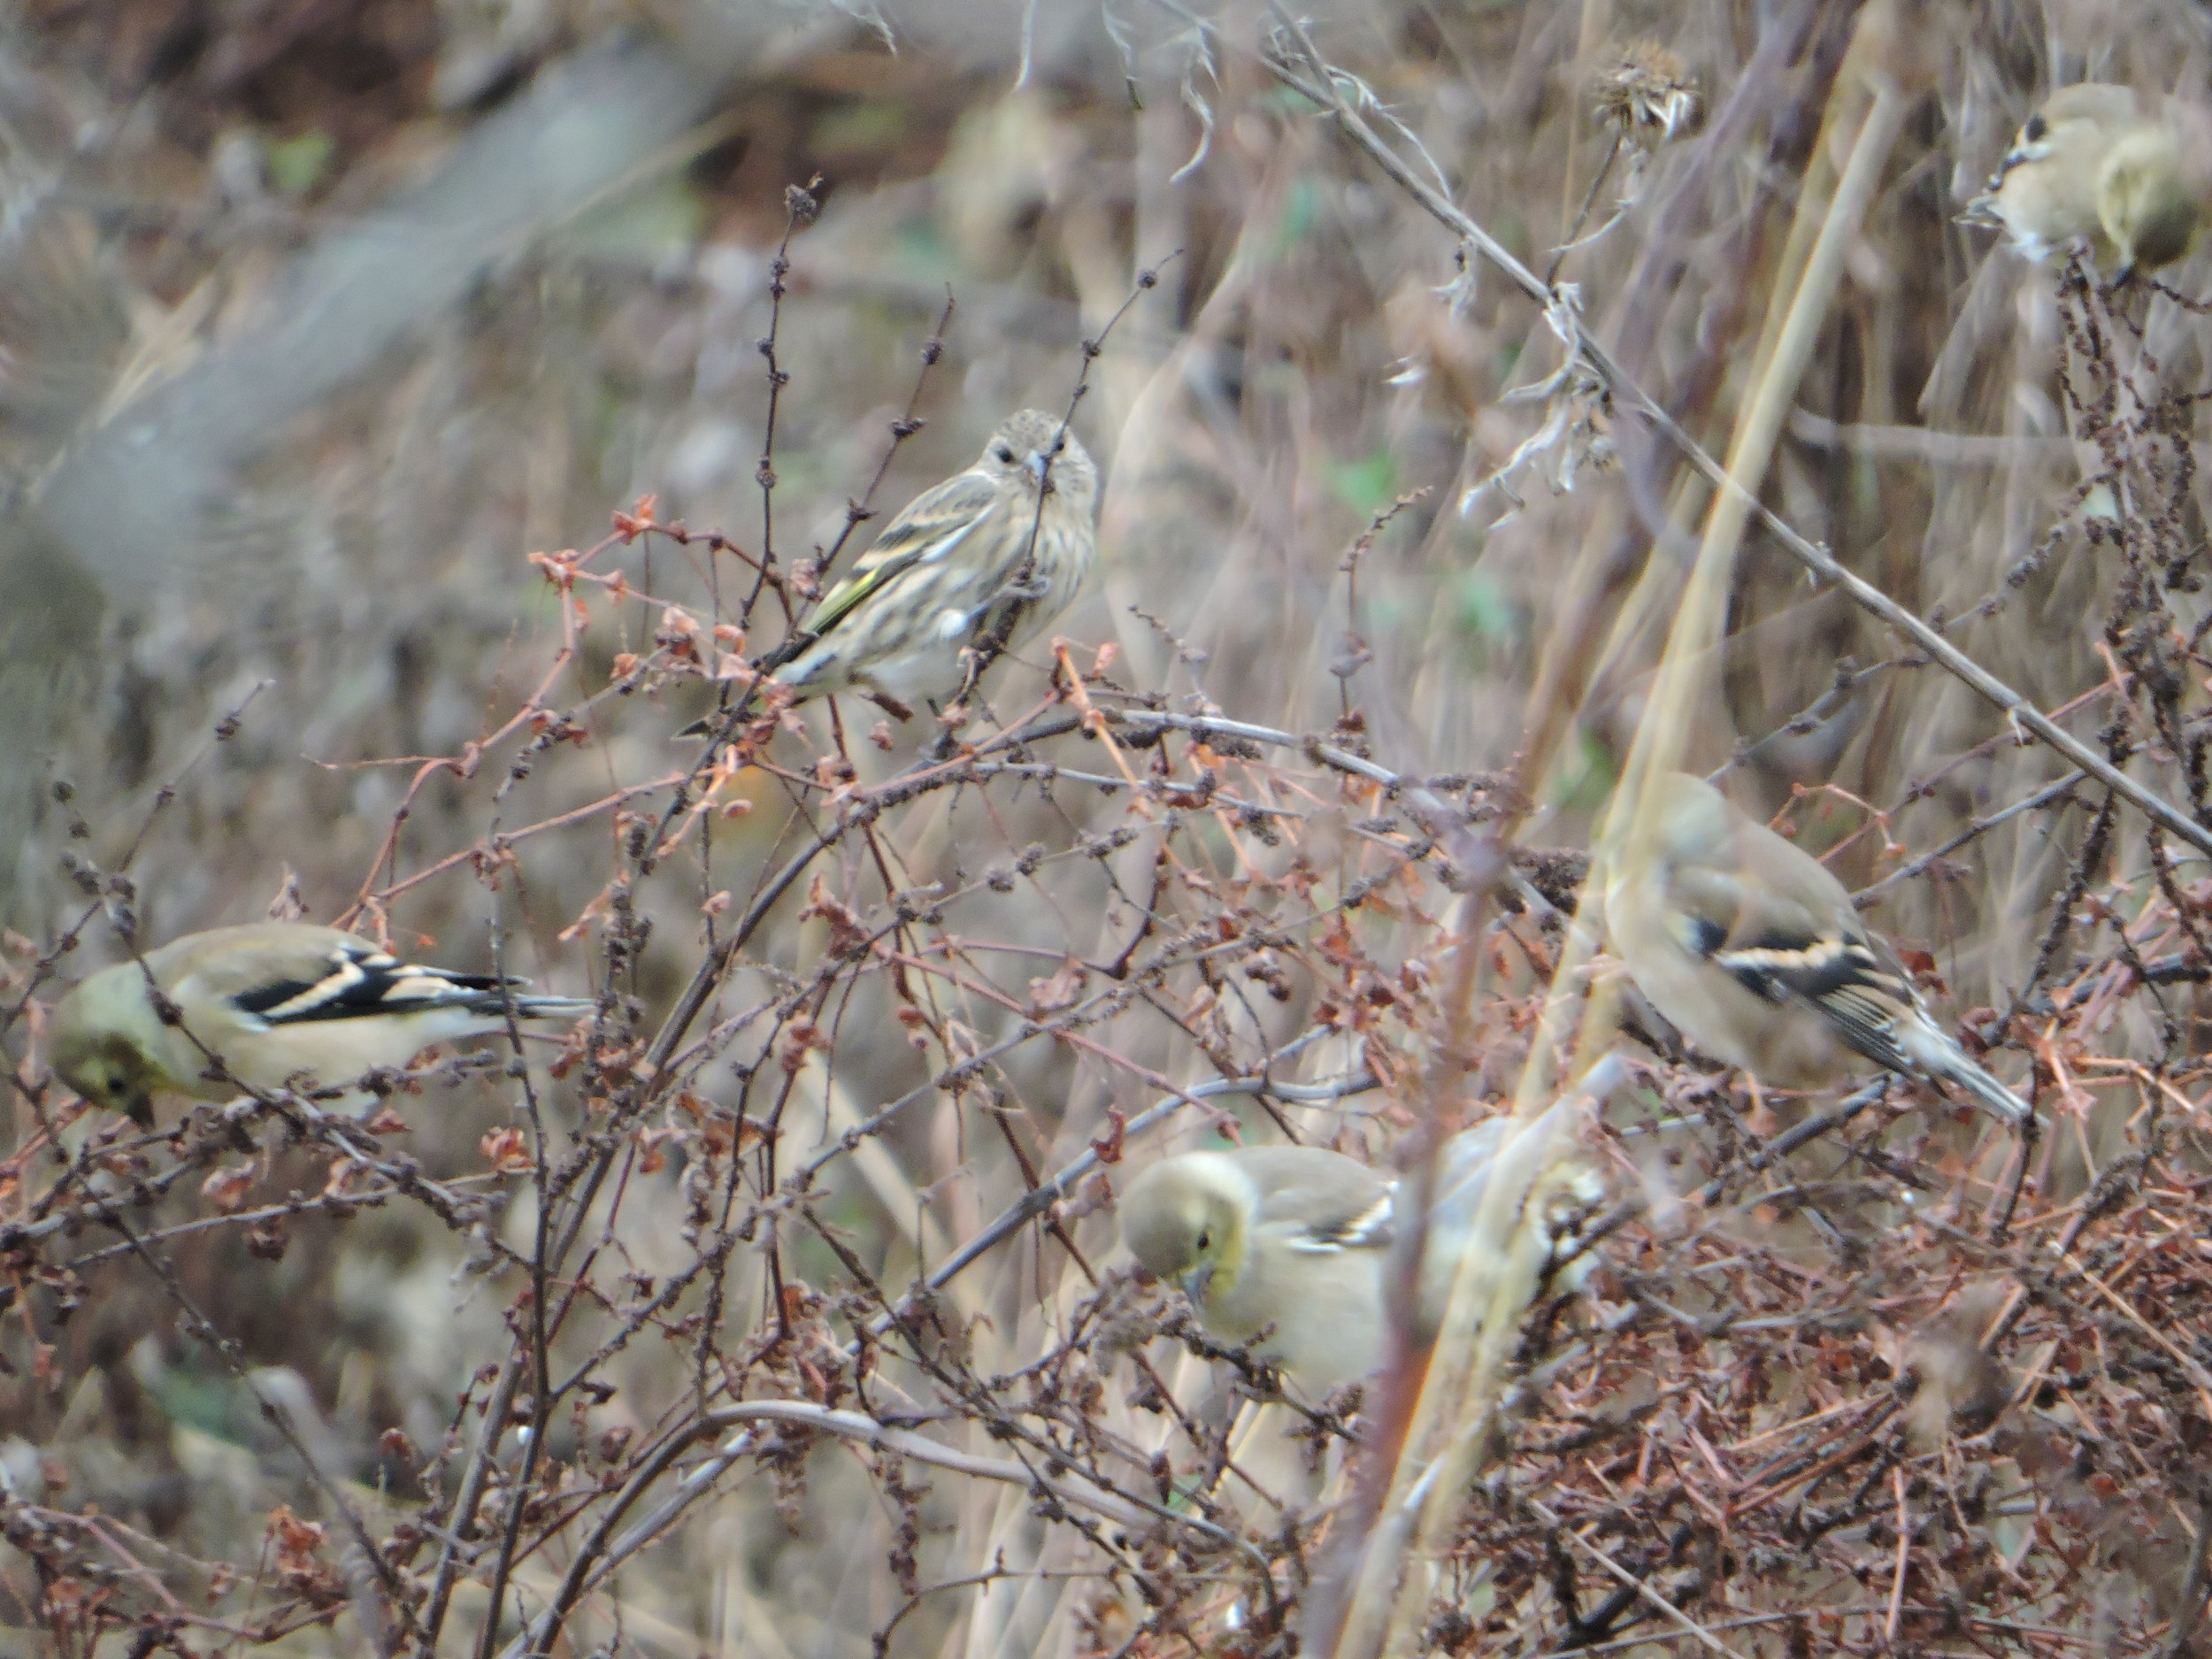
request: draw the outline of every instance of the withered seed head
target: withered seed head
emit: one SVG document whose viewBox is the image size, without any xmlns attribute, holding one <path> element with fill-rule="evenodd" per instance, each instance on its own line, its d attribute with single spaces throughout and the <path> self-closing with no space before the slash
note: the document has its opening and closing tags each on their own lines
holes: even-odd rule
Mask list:
<svg viewBox="0 0 2212 1659">
<path fill-rule="evenodd" d="M 1615 127 L 1622 135 L 1654 147 L 1694 130 L 1702 119 L 1702 96 L 1678 55 L 1658 42 L 1648 39 L 1632 42 L 1619 50 L 1596 73 L 1595 97 L 1599 121 Z"/>
</svg>

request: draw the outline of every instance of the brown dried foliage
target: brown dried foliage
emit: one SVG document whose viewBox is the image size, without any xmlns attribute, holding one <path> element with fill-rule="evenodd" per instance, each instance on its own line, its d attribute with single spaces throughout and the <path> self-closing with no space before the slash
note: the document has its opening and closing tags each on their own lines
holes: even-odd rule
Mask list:
<svg viewBox="0 0 2212 1659">
<path fill-rule="evenodd" d="M 703 277 L 608 279 L 620 302 L 554 319 L 638 363 L 746 320 L 724 491 L 632 500 L 590 545 L 533 552 L 506 513 L 451 487 L 468 575 L 361 566 L 394 616 L 373 647 L 439 695 L 393 699 L 380 726 L 217 688 L 258 660 L 234 634 L 180 703 L 216 739 L 147 712 L 105 752 L 66 732 L 71 770 L 98 780 L 49 787 L 39 842 L 61 877 L 32 894 L 4 957 L 15 1118 L 0 1162 L 0 1620 L 67 1653 L 687 1651 L 816 1645 L 854 1655 L 1289 1653 L 1345 1563 L 1370 1440 L 1402 1376 L 1320 1403 L 1224 1348 L 1115 1261 L 1112 1194 L 1125 1165 L 1201 1135 L 1301 1138 L 1378 1160 L 1505 1107 L 1587 867 L 1577 841 L 1638 717 L 1695 503 L 1678 454 L 1210 27 L 1146 39 L 1144 110 L 1064 61 L 1057 104 L 958 100 L 985 82 L 841 38 L 789 71 L 761 109 L 848 114 L 904 99 L 919 147 L 816 126 L 696 151 L 703 201 L 761 278 L 743 308 Z M 2096 1651 L 2177 1659 L 2204 1640 L 2212 1536 L 2212 1149 L 2200 988 L 2212 977 L 2212 880 L 2097 782 L 1755 546 L 1742 560 L 1707 760 L 1797 797 L 1781 816 L 1878 897 L 1893 932 L 1963 1037 L 2029 1079 L 2044 1125 L 2021 1144 L 1905 1085 L 1794 1101 L 1761 1094 L 1632 1018 L 1602 1135 L 1619 1199 L 1591 1293 L 1523 1334 L 1492 1441 L 1439 1558 L 1407 1563 L 1420 1653 Z M 2208 826 L 2201 394 L 2212 382 L 2193 307 L 1983 265 L 1970 289 L 1909 303 L 1899 272 L 1959 261 L 1931 179 L 1955 159 L 1973 177 L 2030 96 L 2005 65 L 1947 58 L 1799 394 L 1764 498 L 2199 825 Z M 1824 190 L 1859 9 L 1844 4 L 1728 12 L 1706 34 L 1563 45 L 1570 11 L 1390 12 L 1375 61 L 1355 64 L 1433 154 L 1472 157 L 1464 200 L 1582 285 L 1586 326 L 1709 448 L 1725 448 L 1757 300 L 1786 266 L 1780 182 Z M 195 1109 L 157 1135 L 90 1119 L 44 1074 L 39 1025 L 67 974 L 106 950 L 259 911 L 332 915 L 465 958 L 484 933 L 549 987 L 600 994 L 597 1015 L 542 1047 L 516 1041 L 383 1079 L 365 1123 L 287 1094 Z M 956 465 L 969 384 L 1043 380 L 1105 442 L 1115 605 L 1045 660 L 1002 665 L 964 726 L 769 701 L 731 719 L 726 742 L 666 747 L 665 733 L 718 700 L 733 705 L 901 488 Z M 957 310 L 876 261 L 901 212 L 838 194 L 942 161 L 949 210 L 979 266 Z M 342 36 L 310 6 L 239 81 L 190 76 L 175 96 L 196 133 L 242 87 L 294 118 Z M 45 7 L 50 51 L 139 84 L 158 42 L 97 9 Z M 435 78 L 400 5 L 379 38 L 406 58 L 333 130 L 367 154 Z M 325 411 L 308 445 L 355 458 L 376 416 L 412 399 L 465 407 L 433 354 L 416 382 Z M 1607 220 L 1605 138 L 1584 107 L 1594 83 L 1640 132 L 1632 201 Z M 338 621 L 271 649 L 334 684 L 360 666 Z M 2204 50 L 2201 19 L 2147 6 L 2131 50 Z M 1525 508 L 1477 525 L 1455 510 L 1513 456 Z M 198 247 L 139 248 L 149 286 L 177 303 Z M 977 183 L 978 153 L 1051 176 L 1009 206 Z M 229 613 L 219 580 L 156 622 L 165 642 Z M 119 643 L 107 707 L 150 697 L 158 664 Z M 1185 253 L 1156 231 L 1163 178 L 1205 151 L 1178 207 Z M 1515 770 L 1528 733 L 1571 733 L 1576 758 Z M 1647 112 L 1693 89 L 1708 106 L 1694 139 Z M 963 343 L 1043 314 L 1034 353 Z M 555 53 L 594 20 L 570 6 L 531 52 Z M 343 588 L 300 602 L 323 618 L 361 614 Z M 1564 804 L 1514 845 L 1532 795 Z"/>
</svg>

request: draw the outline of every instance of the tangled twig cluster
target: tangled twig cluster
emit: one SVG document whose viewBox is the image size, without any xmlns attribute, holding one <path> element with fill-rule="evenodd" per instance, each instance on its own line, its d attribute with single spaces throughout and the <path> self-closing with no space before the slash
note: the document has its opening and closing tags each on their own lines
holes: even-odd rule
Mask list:
<svg viewBox="0 0 2212 1659">
<path fill-rule="evenodd" d="M 1386 765 L 1355 680 L 1371 658 L 1355 630 L 1333 726 L 1295 731 L 1138 678 L 1112 649 L 1056 640 L 1046 659 L 1002 664 L 978 705 L 932 726 L 741 703 L 695 759 L 660 745 L 805 615 L 908 438 L 954 313 L 946 307 L 880 463 L 833 544 L 796 558 L 777 545 L 789 253 L 816 203 L 795 190 L 772 268 L 758 541 L 664 520 L 647 496 L 592 547 L 531 555 L 555 624 L 465 749 L 403 761 L 399 801 L 342 922 L 388 935 L 411 894 L 474 883 L 502 955 L 520 956 L 538 872 L 588 871 L 591 901 L 541 927 L 541 972 L 597 987 L 597 1011 L 546 1049 L 524 1041 L 376 1079 L 381 1109 L 363 1121 L 283 1091 L 196 1109 L 158 1134 L 88 1118 L 41 1067 L 38 1021 L 84 941 L 141 947 L 134 858 L 72 817 L 70 873 L 83 902 L 50 946 L 6 941 L 22 1130 L 0 1167 L 5 1351 L 60 1419 L 103 1389 L 221 1394 L 263 1432 L 294 1485 L 243 1550 L 72 1504 L 66 1469 L 21 1440 L 0 1448 L 0 1530 L 28 1569 L 0 1582 L 60 1652 L 208 1653 L 336 1628 L 364 1651 L 530 1655 L 616 1648 L 651 1621 L 630 1586 L 660 1555 L 759 1521 L 848 1539 L 849 1617 L 880 1654 L 1063 1644 L 1093 1655 L 1278 1655 L 1381 1629 L 1381 1652 L 1531 1655 L 1694 1645 L 1714 1653 L 2101 1651 L 2179 1659 L 2199 1638 L 2212 1526 L 2212 1161 L 2198 987 L 2212 978 L 2212 889 L 2184 860 L 2212 837 L 2205 719 L 2193 412 L 2109 293 L 2070 293 L 2065 396 L 2099 463 L 2062 525 L 1971 618 L 2046 600 L 2061 547 L 2114 577 L 2100 626 L 2109 678 L 2045 710 L 1979 664 L 1950 628 L 1851 572 L 1763 503 L 1746 511 L 1904 642 L 1770 733 L 1813 733 L 1868 688 L 1940 668 L 2017 721 L 1916 777 L 1886 810 L 1830 790 L 1791 816 L 1808 838 L 1878 848 L 1863 898 L 1945 883 L 1993 834 L 2030 821 L 2051 837 L 2060 873 L 2004 1003 L 1964 1012 L 1965 1040 L 2026 1057 L 2044 1131 L 2018 1141 L 1896 1085 L 1816 1102 L 1763 1094 L 1632 1013 L 1601 1135 L 1618 1207 L 1588 1233 L 1606 1259 L 1587 1298 L 1529 1321 L 1451 1461 L 1398 1479 L 1424 1357 L 1321 1402 L 1204 1334 L 1176 1296 L 1112 1261 L 1119 1172 L 1182 1129 L 1322 1142 L 1377 1160 L 1509 1105 L 1525 1068 L 1562 1066 L 1547 1002 L 1589 990 L 1572 964 L 1579 851 L 1517 844 L 1525 778 Z M 465 1386 L 430 1422 L 363 1396 L 342 1417 L 225 1332 L 222 1297 L 332 1279 L 337 1249 L 403 1211 L 453 1244 L 433 1341 L 465 1344 Z M 1536 439 L 1563 489 L 1619 425 L 1680 442 L 1687 468 L 1737 488 L 1585 330 L 1573 295 L 1511 263 L 1563 353 Z M 1480 257 L 1504 250 L 1390 147 L 1369 93 L 1286 20 L 1271 64 Z M 2055 778 L 1924 834 L 1901 822 L 1992 755 L 2036 740 L 2064 757 Z M 1677 67 L 1646 60 L 1616 119 L 1673 134 L 1691 95 Z M 119 1343 L 106 1309 L 166 1319 L 194 1348 L 188 1366 Z M 466 846 L 415 844 L 411 818 L 437 791 L 481 829 Z M 1379 1573 L 1391 1618 L 1351 1617 L 1363 1546 L 1414 1538 Z M 1440 1539 L 1409 1518 L 1436 1469 L 1455 1471 Z M 495 1127 L 457 1145 L 433 1120 L 492 1097 Z M 1346 559 L 1354 578 L 1406 495 Z"/>
</svg>

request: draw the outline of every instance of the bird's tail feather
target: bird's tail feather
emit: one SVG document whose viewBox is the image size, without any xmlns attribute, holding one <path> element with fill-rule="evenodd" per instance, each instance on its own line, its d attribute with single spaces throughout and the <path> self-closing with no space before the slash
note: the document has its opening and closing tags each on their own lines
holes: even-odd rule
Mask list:
<svg viewBox="0 0 2212 1659">
<path fill-rule="evenodd" d="M 514 999 L 515 1012 L 523 1018 L 572 1017 L 593 1012 L 598 1005 L 595 1000 L 544 995 L 520 995 Z"/>
<path fill-rule="evenodd" d="M 2032 1119 L 2032 1110 L 2026 1102 L 1955 1047 L 1947 1045 L 1948 1051 L 1931 1057 L 1929 1071 L 1938 1079 L 1955 1085 L 1972 1096 L 1975 1102 L 2016 1129 Z"/>
</svg>

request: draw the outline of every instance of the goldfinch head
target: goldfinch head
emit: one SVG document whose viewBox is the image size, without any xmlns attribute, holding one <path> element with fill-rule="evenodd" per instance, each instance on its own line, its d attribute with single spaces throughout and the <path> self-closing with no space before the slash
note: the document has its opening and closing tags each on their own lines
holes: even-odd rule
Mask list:
<svg viewBox="0 0 2212 1659">
<path fill-rule="evenodd" d="M 142 1021 L 158 1021 L 147 1000 L 143 972 L 136 963 L 119 964 L 93 975 L 61 1001 L 49 1031 L 51 1069 L 84 1100 L 96 1106 L 124 1114 L 143 1126 L 152 1126 L 152 1094 L 165 1085 L 164 1075 L 131 1033 Z"/>
<path fill-rule="evenodd" d="M 1119 1210 L 1123 1235 L 1137 1262 L 1156 1279 L 1179 1285 L 1194 1303 L 1203 1306 L 1209 1295 L 1230 1291 L 1244 1258 L 1246 1220 L 1255 1201 L 1248 1180 L 1226 1159 L 1214 1154 L 1197 1153 L 1165 1159 L 1143 1171 L 1121 1196 Z"/>
<path fill-rule="evenodd" d="M 1658 861 L 1669 864 L 1692 862 L 1709 856 L 1729 843 L 1735 822 L 1732 810 L 1720 791 L 1701 779 L 1684 772 L 1664 772 L 1652 778 L 1643 815 L 1635 819 L 1628 833 Z"/>
<path fill-rule="evenodd" d="M 2016 145 L 2038 157 L 2070 135 L 2083 133 L 2101 133 L 2119 129 L 2140 119 L 2143 106 L 2135 91 L 2127 86 L 2103 82 L 2082 82 L 2059 88 L 2050 95 L 2021 128 Z"/>
</svg>

